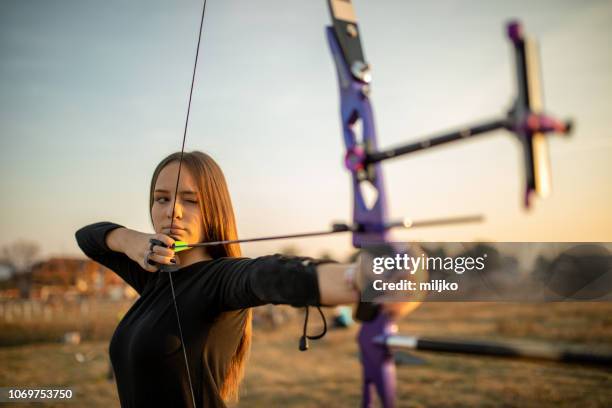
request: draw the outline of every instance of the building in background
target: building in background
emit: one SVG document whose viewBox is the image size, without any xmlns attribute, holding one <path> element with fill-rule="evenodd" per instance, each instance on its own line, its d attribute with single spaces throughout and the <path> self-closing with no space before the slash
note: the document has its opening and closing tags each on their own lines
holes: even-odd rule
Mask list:
<svg viewBox="0 0 612 408">
<path fill-rule="evenodd" d="M 117 275 L 109 269 L 91 260 L 67 257 L 54 257 L 34 264 L 29 272 L 14 274 L 8 265 L 0 265 L 0 276 L 7 273 L 10 277 L 0 283 L 0 299 L 22 298 L 37 299 L 48 301 L 56 299 L 60 300 L 75 300 L 81 298 L 94 298 L 118 300 L 123 299 L 134 299 L 138 294 Z M 5 268 L 9 272 L 3 272 Z"/>
</svg>

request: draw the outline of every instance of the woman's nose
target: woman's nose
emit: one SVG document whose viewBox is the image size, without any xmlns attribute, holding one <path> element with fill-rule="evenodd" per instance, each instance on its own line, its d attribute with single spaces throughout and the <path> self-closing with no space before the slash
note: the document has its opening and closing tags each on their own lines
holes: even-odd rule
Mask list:
<svg viewBox="0 0 612 408">
<path fill-rule="evenodd" d="M 174 199 L 169 207 L 167 212 L 167 216 L 170 220 L 174 215 L 174 218 L 181 218 L 182 214 L 182 208 L 179 201 L 178 200 L 174 201 Z"/>
</svg>

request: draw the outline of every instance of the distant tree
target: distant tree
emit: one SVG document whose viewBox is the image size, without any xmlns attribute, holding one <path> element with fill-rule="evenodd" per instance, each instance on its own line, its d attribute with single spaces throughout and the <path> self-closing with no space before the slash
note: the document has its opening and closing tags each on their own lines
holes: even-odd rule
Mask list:
<svg viewBox="0 0 612 408">
<path fill-rule="evenodd" d="M 1 253 L 1 257 L 4 262 L 12 267 L 16 273 L 20 273 L 29 272 L 32 267 L 37 261 L 40 250 L 39 246 L 36 242 L 21 240 L 2 247 Z"/>
<path fill-rule="evenodd" d="M 502 256 L 498 249 L 493 246 L 489 244 L 483 243 L 477 243 L 461 253 L 457 256 L 466 257 L 470 257 L 474 258 L 486 256 L 486 268 L 480 274 L 485 274 L 494 272 L 498 270 L 502 267 L 503 263 Z"/>
<path fill-rule="evenodd" d="M 32 267 L 37 261 L 40 250 L 39 245 L 35 242 L 20 240 L 4 246 L 0 251 L 3 262 L 11 267 L 15 274 L 16 283 L 20 291 L 21 297 L 25 298 L 29 297 L 31 283 L 30 274 Z"/>
</svg>

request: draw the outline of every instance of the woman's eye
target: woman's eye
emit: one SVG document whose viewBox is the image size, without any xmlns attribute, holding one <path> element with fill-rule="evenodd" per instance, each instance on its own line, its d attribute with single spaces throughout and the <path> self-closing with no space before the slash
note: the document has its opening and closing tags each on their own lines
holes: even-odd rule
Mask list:
<svg viewBox="0 0 612 408">
<path fill-rule="evenodd" d="M 155 201 L 159 203 L 163 203 L 167 201 L 167 198 L 165 197 L 158 197 Z"/>
</svg>

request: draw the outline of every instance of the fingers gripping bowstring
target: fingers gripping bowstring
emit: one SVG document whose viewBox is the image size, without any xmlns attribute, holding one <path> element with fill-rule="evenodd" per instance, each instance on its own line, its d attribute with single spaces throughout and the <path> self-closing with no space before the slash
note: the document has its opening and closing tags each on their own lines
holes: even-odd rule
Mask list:
<svg viewBox="0 0 612 408">
<path fill-rule="evenodd" d="M 203 3 L 197 43 L 194 63 L 185 122 L 177 177 L 172 208 L 172 212 L 170 228 L 170 234 L 173 228 L 175 211 L 183 158 L 188 127 L 193 93 L 200 47 L 203 29 L 203 26 L 207 1 L 204 0 Z M 183 353 L 193 406 L 194 408 L 197 406 L 195 398 L 193 385 L 191 377 L 184 339 L 176 299 L 172 276 L 172 269 L 169 269 L 168 272 L 173 301 Z"/>
</svg>

